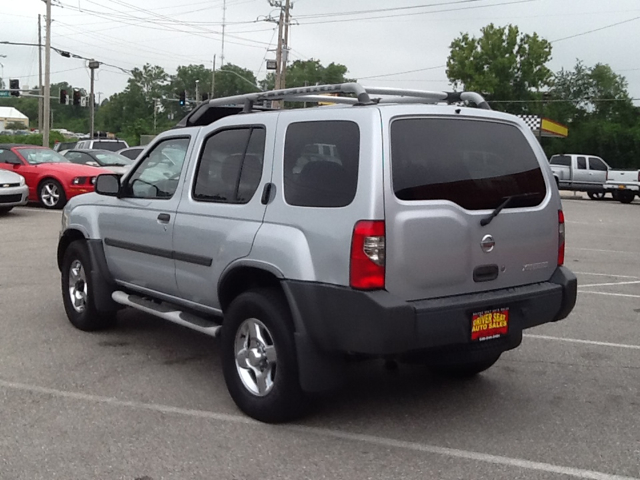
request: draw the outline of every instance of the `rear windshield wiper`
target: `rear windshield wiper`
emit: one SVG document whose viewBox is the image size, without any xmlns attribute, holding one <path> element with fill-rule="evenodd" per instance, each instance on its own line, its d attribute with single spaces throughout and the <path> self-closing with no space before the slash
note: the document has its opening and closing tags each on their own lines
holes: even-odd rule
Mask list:
<svg viewBox="0 0 640 480">
<path fill-rule="evenodd" d="M 524 193 L 526 194 L 521 194 L 503 197 L 503 202 L 488 216 L 480 220 L 480 226 L 485 226 L 489 224 L 495 217 L 515 199 L 522 199 L 540 195 L 537 193 Z"/>
</svg>

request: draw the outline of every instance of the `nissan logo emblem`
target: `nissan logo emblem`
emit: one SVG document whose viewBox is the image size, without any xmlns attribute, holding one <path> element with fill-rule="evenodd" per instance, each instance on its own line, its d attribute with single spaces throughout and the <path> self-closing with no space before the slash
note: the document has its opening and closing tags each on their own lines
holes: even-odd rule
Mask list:
<svg viewBox="0 0 640 480">
<path fill-rule="evenodd" d="M 495 242 L 494 238 L 490 235 L 485 235 L 482 239 L 481 244 L 480 244 L 483 251 L 487 253 L 491 252 L 494 248 L 495 246 Z"/>
</svg>

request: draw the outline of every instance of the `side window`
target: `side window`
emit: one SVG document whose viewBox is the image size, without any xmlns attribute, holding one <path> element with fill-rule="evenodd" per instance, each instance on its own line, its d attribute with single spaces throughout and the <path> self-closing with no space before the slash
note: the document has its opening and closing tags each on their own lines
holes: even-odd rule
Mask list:
<svg viewBox="0 0 640 480">
<path fill-rule="evenodd" d="M 605 171 L 609 170 L 608 169 L 606 165 L 603 161 L 598 158 L 590 157 L 589 160 L 589 165 L 591 170 Z"/>
<path fill-rule="evenodd" d="M 21 163 L 17 155 L 7 149 L 0 149 L 0 163 L 8 163 L 8 161 L 17 161 Z"/>
<path fill-rule="evenodd" d="M 219 131 L 215 133 L 205 141 L 196 173 L 196 179 L 193 189 L 194 200 L 226 203 L 245 204 L 249 202 L 254 195 L 262 177 L 265 142 L 265 129 L 260 127 L 250 127 Z"/>
<path fill-rule="evenodd" d="M 357 186 L 359 159 L 360 134 L 358 124 L 348 121 L 318 121 L 294 123 L 289 126 L 286 133 L 284 157 L 284 193 L 286 202 L 291 205 L 309 207 L 342 207 L 350 204 L 355 197 Z"/>
<path fill-rule="evenodd" d="M 185 137 L 166 139 L 158 144 L 151 150 L 131 176 L 124 187 L 125 196 L 135 198 L 168 199 L 172 197 L 176 190 L 180 179 L 183 165 L 190 139 Z"/>
<path fill-rule="evenodd" d="M 584 157 L 577 157 L 577 166 L 579 170 L 586 170 L 586 158 Z"/>
</svg>

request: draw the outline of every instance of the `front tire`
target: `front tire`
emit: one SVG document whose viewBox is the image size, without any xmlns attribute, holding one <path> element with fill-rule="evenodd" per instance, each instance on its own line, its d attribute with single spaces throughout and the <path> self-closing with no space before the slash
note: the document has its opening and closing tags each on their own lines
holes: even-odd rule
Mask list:
<svg viewBox="0 0 640 480">
<path fill-rule="evenodd" d="M 0 215 L 8 213 L 14 208 L 12 207 L 0 207 Z"/>
<path fill-rule="evenodd" d="M 603 200 L 606 194 L 603 192 L 588 192 L 587 194 L 590 199 L 593 200 Z"/>
<path fill-rule="evenodd" d="M 48 209 L 62 209 L 66 203 L 66 196 L 64 190 L 59 182 L 53 179 L 45 179 L 40 185 L 38 190 L 39 200 L 44 207 Z"/>
<path fill-rule="evenodd" d="M 238 407 L 246 414 L 262 422 L 277 423 L 293 419 L 301 415 L 306 407 L 305 397 L 299 382 L 299 373 L 293 333 L 293 325 L 288 305 L 280 292 L 272 289 L 254 289 L 241 294 L 230 305 L 225 315 L 221 341 L 221 353 L 223 370 L 226 384 L 232 398 Z"/>
<path fill-rule="evenodd" d="M 92 268 L 88 250 L 84 241 L 74 241 L 67 249 L 64 255 L 62 265 L 61 286 L 64 306 L 68 319 L 74 327 L 84 331 L 95 331 L 113 327 L 116 322 L 116 312 L 101 312 L 96 309 L 91 274 Z"/>
</svg>

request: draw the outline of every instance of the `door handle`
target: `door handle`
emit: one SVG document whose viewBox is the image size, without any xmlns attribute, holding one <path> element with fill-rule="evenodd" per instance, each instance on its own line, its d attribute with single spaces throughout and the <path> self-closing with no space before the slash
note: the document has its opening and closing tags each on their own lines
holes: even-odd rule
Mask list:
<svg viewBox="0 0 640 480">
<path fill-rule="evenodd" d="M 261 204 L 266 205 L 270 200 L 271 194 L 274 187 L 273 183 L 266 183 L 264 187 L 261 199 Z"/>
<path fill-rule="evenodd" d="M 159 223 L 168 223 L 170 220 L 170 214 L 166 213 L 160 213 L 157 218 Z"/>
</svg>

